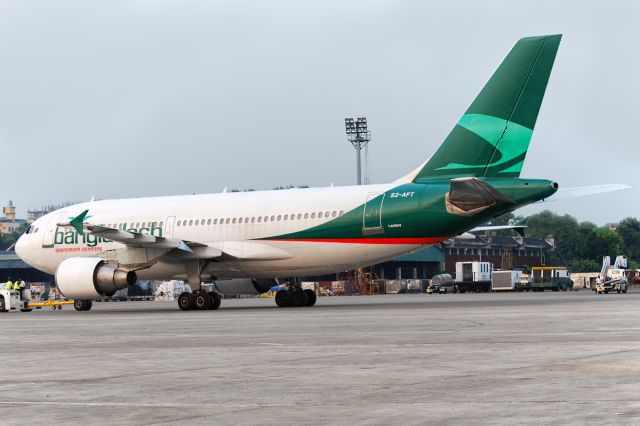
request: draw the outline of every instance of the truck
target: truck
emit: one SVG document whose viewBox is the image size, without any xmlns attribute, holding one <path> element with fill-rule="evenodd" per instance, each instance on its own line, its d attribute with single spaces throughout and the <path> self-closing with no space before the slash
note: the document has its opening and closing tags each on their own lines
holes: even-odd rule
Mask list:
<svg viewBox="0 0 640 426">
<path fill-rule="evenodd" d="M 453 279 L 451 275 L 446 273 L 436 275 L 431 279 L 429 285 L 426 290 L 427 294 L 445 294 L 451 292 L 456 293 L 457 289 L 453 282 Z"/>
<path fill-rule="evenodd" d="M 0 312 L 8 312 L 12 310 L 19 310 L 22 312 L 29 312 L 33 309 L 29 306 L 29 302 L 31 299 L 31 293 L 29 289 L 23 289 L 21 293 L 19 290 L 9 290 L 4 288 L 0 288 Z"/>
<path fill-rule="evenodd" d="M 573 283 L 569 277 L 568 271 L 566 267 L 548 266 L 542 266 L 538 267 L 532 267 L 528 282 L 518 284 L 518 291 L 536 291 L 541 292 L 546 290 L 559 291 L 565 291 L 573 288 Z"/>
<path fill-rule="evenodd" d="M 610 264 L 610 256 L 603 256 L 603 265 L 599 276 L 596 282 L 596 286 L 593 290 L 598 294 L 606 294 L 615 291 L 618 293 L 627 293 L 628 287 L 628 281 L 625 268 L 627 267 L 627 259 L 623 256 L 617 256 L 612 268 Z"/>
<path fill-rule="evenodd" d="M 520 283 L 522 275 L 522 271 L 507 270 L 505 271 L 493 271 L 491 277 L 491 291 L 495 292 L 500 291 L 513 291 L 517 288 Z"/>
<path fill-rule="evenodd" d="M 455 284 L 460 293 L 471 292 L 489 292 L 491 287 L 491 277 L 493 266 L 490 262 L 474 261 L 467 261 L 465 262 L 456 262 Z"/>
</svg>

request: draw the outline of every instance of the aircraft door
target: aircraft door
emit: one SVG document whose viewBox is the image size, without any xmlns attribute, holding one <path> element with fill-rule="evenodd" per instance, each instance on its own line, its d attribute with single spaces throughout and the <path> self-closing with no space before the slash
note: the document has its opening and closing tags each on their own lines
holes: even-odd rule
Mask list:
<svg viewBox="0 0 640 426">
<path fill-rule="evenodd" d="M 383 193 L 375 193 L 368 195 L 364 208 L 363 217 L 363 235 L 381 234 L 384 233 L 384 229 L 382 225 L 382 210 L 385 194 Z"/>
<path fill-rule="evenodd" d="M 166 219 L 163 236 L 167 238 L 172 238 L 173 234 L 173 230 L 175 221 L 175 216 L 170 216 Z"/>
<path fill-rule="evenodd" d="M 63 220 L 67 213 L 68 212 L 63 212 L 56 215 L 52 215 L 44 228 L 42 244 L 43 248 L 53 247 L 55 239 L 55 235 L 57 227 L 56 224 Z"/>
</svg>

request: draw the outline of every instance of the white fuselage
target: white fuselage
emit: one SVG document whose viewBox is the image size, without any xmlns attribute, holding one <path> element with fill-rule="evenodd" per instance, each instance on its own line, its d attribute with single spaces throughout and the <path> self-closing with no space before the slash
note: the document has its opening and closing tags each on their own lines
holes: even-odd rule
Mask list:
<svg viewBox="0 0 640 426">
<path fill-rule="evenodd" d="M 126 245 L 88 235 L 83 236 L 57 225 L 88 209 L 87 223 L 156 235 L 208 246 L 233 255 L 210 262 L 204 272 L 215 278 L 233 278 L 237 277 L 268 278 L 316 275 L 339 272 L 391 259 L 401 254 L 416 250 L 422 244 L 364 244 L 359 242 L 295 241 L 272 241 L 259 239 L 301 231 L 323 224 L 363 204 L 370 198 L 393 188 L 393 184 L 379 185 L 298 189 L 110 200 L 95 201 L 70 206 L 51 213 L 33 222 L 30 233 L 21 236 L 15 249 L 21 258 L 36 268 L 53 274 L 61 262 L 69 257 L 88 256 L 110 258 L 121 255 Z M 139 279 L 184 279 L 186 275 L 184 263 L 178 259 L 163 259 L 149 267 L 138 271 Z M 275 253 L 287 253 L 287 256 L 271 256 Z"/>
</svg>

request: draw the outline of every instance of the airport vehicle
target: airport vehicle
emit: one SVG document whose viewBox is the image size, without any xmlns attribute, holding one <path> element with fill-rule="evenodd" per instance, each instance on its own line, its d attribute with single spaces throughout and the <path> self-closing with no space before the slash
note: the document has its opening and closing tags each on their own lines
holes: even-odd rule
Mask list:
<svg viewBox="0 0 640 426">
<path fill-rule="evenodd" d="M 416 250 L 425 245 L 435 244 L 474 228 L 494 217 L 549 197 L 558 191 L 557 183 L 544 179 L 522 179 L 520 175 L 560 41 L 560 34 L 520 39 L 432 157 L 406 176 L 388 184 L 110 200 L 95 200 L 63 208 L 36 220 L 16 244 L 16 253 L 31 266 L 55 275 L 59 291 L 88 310 L 91 301 L 135 284 L 138 279 L 161 280 L 187 280 L 192 290 L 178 296 L 178 307 L 183 310 L 216 309 L 220 304 L 220 296 L 203 288 L 202 281 L 227 279 L 234 292 L 262 293 L 277 285 L 277 279 L 333 273 L 379 263 Z M 278 292 L 278 306 L 307 306 L 312 305 L 294 279 L 286 292 Z"/>
<path fill-rule="evenodd" d="M 491 291 L 497 292 L 498 291 L 515 291 L 521 280 L 522 272 L 520 271 L 506 270 L 508 271 L 493 271 L 491 277 Z"/>
<path fill-rule="evenodd" d="M 457 293 L 457 287 L 453 281 L 453 277 L 449 274 L 445 273 L 433 276 L 426 290 L 428 294 L 438 293 L 442 294 L 451 293 Z"/>
<path fill-rule="evenodd" d="M 491 277 L 493 266 L 490 262 L 470 261 L 466 262 L 456 262 L 456 266 L 455 283 L 459 292 L 461 293 L 470 292 L 488 292 L 491 285 Z"/>
<path fill-rule="evenodd" d="M 8 312 L 11 310 L 19 310 L 22 312 L 29 312 L 33 309 L 29 306 L 29 302 L 31 298 L 31 294 L 29 289 L 23 289 L 21 298 L 21 292 L 16 290 L 8 290 L 4 288 L 0 288 L 0 312 Z"/>
<path fill-rule="evenodd" d="M 598 294 L 606 294 L 615 291 L 618 293 L 626 293 L 628 289 L 628 280 L 624 268 L 627 268 L 627 259 L 623 256 L 617 256 L 613 266 L 610 265 L 610 256 L 603 256 L 603 265 L 594 290 Z"/>
<path fill-rule="evenodd" d="M 536 291 L 541 292 L 546 290 L 559 291 L 565 291 L 573 287 L 573 283 L 569 277 L 568 269 L 564 267 L 545 266 L 541 267 L 532 267 L 528 282 L 523 283 L 521 282 L 518 287 L 518 291 Z"/>
</svg>

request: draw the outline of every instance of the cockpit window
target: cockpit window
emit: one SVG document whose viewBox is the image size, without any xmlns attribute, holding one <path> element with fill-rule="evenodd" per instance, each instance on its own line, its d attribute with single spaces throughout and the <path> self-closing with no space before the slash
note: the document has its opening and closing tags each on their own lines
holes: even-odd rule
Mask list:
<svg viewBox="0 0 640 426">
<path fill-rule="evenodd" d="M 25 234 L 31 234 L 32 232 L 31 233 L 32 229 L 32 226 L 29 226 L 26 231 Z"/>
</svg>

